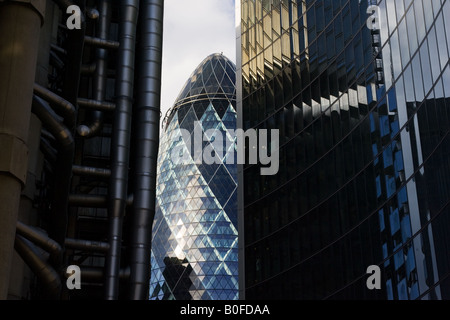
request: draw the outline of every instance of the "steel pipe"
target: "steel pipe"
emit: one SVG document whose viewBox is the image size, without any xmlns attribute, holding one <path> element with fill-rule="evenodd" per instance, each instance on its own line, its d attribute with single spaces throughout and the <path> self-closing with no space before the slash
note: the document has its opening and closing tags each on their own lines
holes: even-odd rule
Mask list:
<svg viewBox="0 0 450 320">
<path fill-rule="evenodd" d="M 136 119 L 135 150 L 134 200 L 132 214 L 132 231 L 130 245 L 130 289 L 129 298 L 135 300 L 144 300 L 148 298 L 150 275 L 150 259 L 152 226 L 155 213 L 157 160 L 159 143 L 160 109 L 163 21 L 163 14 L 164 0 L 142 0 L 139 19 L 140 27 L 140 41 L 138 47 L 137 99 L 135 111 Z"/>
<path fill-rule="evenodd" d="M 106 261 L 105 284 L 105 299 L 110 300 L 117 300 L 119 292 L 119 276 L 121 253 L 122 233 L 123 217 L 125 213 L 127 193 L 131 128 L 131 119 L 134 83 L 136 28 L 139 10 L 139 0 L 123 0 L 120 4 L 120 33 L 119 37 L 120 47 L 118 54 L 117 64 L 116 91 L 116 108 L 114 116 L 113 129 L 113 134 L 111 144 L 111 175 L 109 193 L 109 200 L 108 211 L 110 224 L 109 229 L 109 237 L 110 249 Z"/>
</svg>

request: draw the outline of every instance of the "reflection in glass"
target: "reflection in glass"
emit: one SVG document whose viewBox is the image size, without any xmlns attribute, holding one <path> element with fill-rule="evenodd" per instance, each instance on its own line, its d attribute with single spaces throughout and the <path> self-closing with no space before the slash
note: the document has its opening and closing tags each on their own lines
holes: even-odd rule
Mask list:
<svg viewBox="0 0 450 320">
<path fill-rule="evenodd" d="M 235 93 L 235 65 L 221 54 L 214 54 L 207 57 L 198 67 L 187 81 L 174 106 L 168 113 L 165 119 L 164 133 L 161 139 L 158 159 L 157 202 L 152 238 L 150 299 L 215 300 L 232 300 L 238 298 L 237 223 L 237 184 L 236 153 L 232 152 L 235 146 L 230 130 L 236 130 Z M 198 156 L 193 135 L 198 131 L 204 135 L 202 149 L 219 147 L 212 142 L 223 136 L 231 150 L 223 152 L 213 149 L 218 161 L 210 165 L 196 160 Z M 214 134 L 208 136 L 205 132 L 214 128 Z M 183 129 L 189 133 L 187 137 L 182 134 Z M 185 161 L 177 161 L 180 157 Z"/>
</svg>

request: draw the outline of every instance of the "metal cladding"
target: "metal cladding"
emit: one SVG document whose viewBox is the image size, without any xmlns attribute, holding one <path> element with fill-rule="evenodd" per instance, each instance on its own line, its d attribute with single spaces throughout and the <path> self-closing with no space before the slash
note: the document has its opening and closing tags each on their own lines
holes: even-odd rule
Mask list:
<svg viewBox="0 0 450 320">
<path fill-rule="evenodd" d="M 237 183 L 236 161 L 223 157 L 217 157 L 218 161 L 210 165 L 194 161 L 195 156 L 190 147 L 190 139 L 183 139 L 182 130 L 191 134 L 196 130 L 205 134 L 203 147 L 211 146 L 214 139 L 207 130 L 211 129 L 230 143 L 230 149 L 236 147 L 230 130 L 236 130 L 235 92 L 235 65 L 221 54 L 214 54 L 209 56 L 201 63 L 188 80 L 169 115 L 160 144 L 156 197 L 157 203 L 152 239 L 150 299 L 205 299 L 238 299 L 237 199 L 236 195 Z M 178 155 L 178 151 L 188 155 L 182 164 L 177 164 L 174 160 Z"/>
<path fill-rule="evenodd" d="M 132 231 L 131 240 L 129 245 L 131 253 L 130 266 L 130 299 L 138 300 L 147 299 L 149 290 L 150 269 L 149 265 L 151 244 L 151 230 L 155 212 L 155 199 L 157 160 L 159 141 L 162 57 L 163 11 L 164 0 L 146 0 L 141 3 L 139 20 L 140 26 L 140 42 L 137 50 L 138 62 L 136 103 L 134 113 L 136 121 L 136 133 L 133 142 L 138 146 L 135 151 L 134 195 L 132 217 Z"/>
</svg>

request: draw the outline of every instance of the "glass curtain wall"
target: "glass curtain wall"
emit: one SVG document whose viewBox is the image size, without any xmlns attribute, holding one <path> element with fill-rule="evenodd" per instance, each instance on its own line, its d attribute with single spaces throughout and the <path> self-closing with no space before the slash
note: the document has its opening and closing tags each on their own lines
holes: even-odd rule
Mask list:
<svg viewBox="0 0 450 320">
<path fill-rule="evenodd" d="M 243 129 L 280 129 L 280 170 L 276 176 L 260 176 L 259 165 L 246 165 L 243 171 L 243 198 L 241 218 L 245 237 L 240 241 L 245 253 L 242 294 L 247 299 L 279 298 L 296 299 L 450 299 L 450 214 L 449 210 L 450 192 L 449 134 L 450 114 L 450 0 L 308 0 L 241 0 L 237 11 L 240 16 L 238 43 L 241 62 L 237 73 L 242 85 L 238 90 L 238 102 L 243 104 L 239 115 Z M 382 275 L 382 290 L 368 290 L 366 268 L 371 265 L 379 265 Z"/>
<path fill-rule="evenodd" d="M 196 69 L 186 83 L 175 103 L 164 120 L 165 127 L 161 140 L 158 161 L 157 192 L 157 204 L 152 237 L 150 299 L 215 300 L 230 300 L 238 298 L 238 281 L 237 194 L 237 182 L 236 158 L 228 158 L 235 153 L 234 131 L 236 127 L 236 109 L 235 64 L 221 54 L 214 54 L 207 57 Z M 205 163 L 201 158 L 203 150 L 210 150 L 215 158 L 212 164 Z M 218 138 L 231 149 L 221 153 L 216 142 Z M 202 148 L 199 155 L 194 143 L 199 143 Z M 194 140 L 197 132 L 201 133 L 200 142 Z"/>
</svg>

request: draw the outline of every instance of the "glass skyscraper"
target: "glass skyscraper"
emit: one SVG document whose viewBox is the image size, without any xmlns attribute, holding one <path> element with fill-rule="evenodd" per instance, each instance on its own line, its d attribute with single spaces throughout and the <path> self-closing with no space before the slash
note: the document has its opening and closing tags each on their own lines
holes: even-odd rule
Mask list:
<svg viewBox="0 0 450 320">
<path fill-rule="evenodd" d="M 238 299 L 238 262 L 237 211 L 237 173 L 234 134 L 236 127 L 236 105 L 235 64 L 221 54 L 214 54 L 207 57 L 196 69 L 186 83 L 175 103 L 164 120 L 165 126 L 161 139 L 158 161 L 157 192 L 157 203 L 152 238 L 150 299 L 217 300 Z M 200 145 L 204 151 L 209 150 L 214 160 L 211 165 L 197 159 L 198 155 L 194 140 L 197 132 L 201 133 Z M 221 150 L 217 143 L 219 137 L 231 150 Z"/>
<path fill-rule="evenodd" d="M 236 8 L 241 20 L 238 26 L 237 96 L 238 128 L 280 129 L 280 171 L 274 176 L 260 176 L 260 165 L 245 165 L 240 176 L 239 206 L 241 259 L 240 288 L 241 298 L 252 299 L 276 298 L 299 299 L 450 299 L 450 293 L 450 140 L 449 136 L 450 120 L 450 0 L 240 0 Z M 381 290 L 369 290 L 367 268 L 375 264 L 381 268 Z"/>
</svg>

